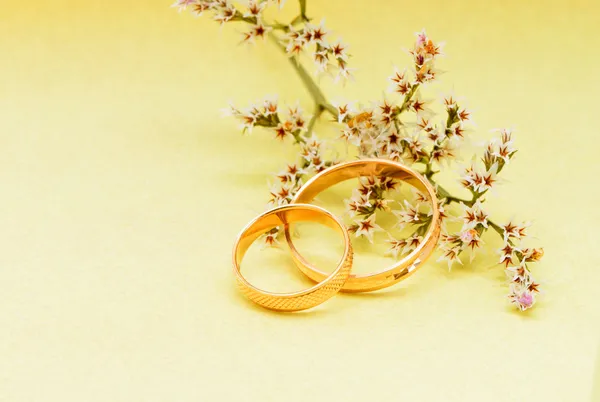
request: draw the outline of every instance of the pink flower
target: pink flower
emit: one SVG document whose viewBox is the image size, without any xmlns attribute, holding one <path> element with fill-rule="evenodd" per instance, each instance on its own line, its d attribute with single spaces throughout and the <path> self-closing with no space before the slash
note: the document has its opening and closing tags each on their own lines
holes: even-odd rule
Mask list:
<svg viewBox="0 0 600 402">
<path fill-rule="evenodd" d="M 511 293 L 508 295 L 511 301 L 519 310 L 524 311 L 532 307 L 535 303 L 535 297 L 534 292 L 526 287 L 516 283 L 511 285 Z"/>
<path fill-rule="evenodd" d="M 529 308 L 533 305 L 534 301 L 534 297 L 532 292 L 526 291 L 525 291 L 518 297 L 517 301 L 519 304 L 522 310 L 524 310 Z"/>
</svg>

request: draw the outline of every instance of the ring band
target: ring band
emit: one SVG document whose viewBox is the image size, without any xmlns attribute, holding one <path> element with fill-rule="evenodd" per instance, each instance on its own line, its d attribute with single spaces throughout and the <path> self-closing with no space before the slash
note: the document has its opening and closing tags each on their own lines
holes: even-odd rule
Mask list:
<svg viewBox="0 0 600 402">
<path fill-rule="evenodd" d="M 252 301 L 268 309 L 280 311 L 297 311 L 315 307 L 330 298 L 340 290 L 348 278 L 352 267 L 353 252 L 348 232 L 343 223 L 331 213 L 320 207 L 308 204 L 290 204 L 272 209 L 262 214 L 249 223 L 240 233 L 233 248 L 233 266 L 237 284 L 241 292 Z M 344 240 L 344 250 L 342 258 L 334 271 L 330 274 L 324 274 L 319 283 L 308 289 L 291 293 L 275 293 L 262 290 L 251 285 L 241 274 L 240 265 L 244 255 L 250 246 L 259 236 L 276 227 L 283 225 L 287 231 L 290 223 L 295 223 L 302 221 L 307 221 L 320 223 L 332 228 L 341 234 Z"/>
<path fill-rule="evenodd" d="M 409 183 L 424 193 L 432 205 L 432 219 L 427 231 L 417 248 L 392 266 L 382 271 L 368 274 L 351 274 L 340 291 L 347 292 L 367 292 L 388 287 L 406 278 L 411 274 L 430 256 L 437 244 L 441 232 L 440 213 L 435 191 L 427 179 L 415 171 L 399 163 L 388 160 L 378 159 L 362 159 L 354 161 L 337 164 L 319 173 L 313 177 L 302 186 L 293 198 L 292 203 L 309 203 L 320 193 L 326 189 L 340 182 L 350 179 L 364 176 L 387 177 L 394 178 Z M 328 274 L 319 270 L 307 261 L 298 251 L 293 244 L 288 227 L 286 227 L 285 235 L 295 262 L 299 269 L 311 279 L 317 282 L 322 281 Z"/>
</svg>

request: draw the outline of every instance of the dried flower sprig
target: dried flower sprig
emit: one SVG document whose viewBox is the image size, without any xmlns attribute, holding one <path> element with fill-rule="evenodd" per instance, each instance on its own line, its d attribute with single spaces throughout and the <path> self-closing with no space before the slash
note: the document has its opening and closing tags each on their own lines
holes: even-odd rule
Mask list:
<svg viewBox="0 0 600 402">
<path fill-rule="evenodd" d="M 498 176 L 516 153 L 512 130 L 500 129 L 497 136 L 486 144 L 482 156 L 460 170 L 458 182 L 471 197 L 463 198 L 452 194 L 436 181 L 435 177 L 442 169 L 455 166 L 465 139 L 472 130 L 471 113 L 455 95 L 444 96 L 441 103 L 444 113 L 442 120 L 437 120 L 433 102 L 424 98 L 420 92 L 439 77 L 437 63 L 442 54 L 442 44 L 434 42 L 424 31 L 417 33 L 414 45 L 408 52 L 412 61 L 409 69 L 396 69 L 389 78 L 391 95 L 368 106 L 353 107 L 350 103 L 331 104 L 300 61 L 307 55 L 316 65 L 315 73 L 329 75 L 336 81 L 352 78 L 347 45 L 338 39 L 333 40 L 323 22 L 314 25 L 306 15 L 306 0 L 299 0 L 299 15 L 287 24 L 265 20 L 264 10 L 273 3 L 282 6 L 282 1 L 262 0 L 248 0 L 243 8 L 228 0 L 177 0 L 173 6 L 180 10 L 191 9 L 195 15 L 211 12 L 214 20 L 222 24 L 239 21 L 247 24 L 248 28 L 243 34 L 242 43 L 255 43 L 257 39 L 270 38 L 288 58 L 314 101 L 314 113 L 308 118 L 298 106 L 280 107 L 276 99 L 267 99 L 242 111 L 231 105 L 227 113 L 240 120 L 243 133 L 250 133 L 255 126 L 266 129 L 278 140 L 292 139 L 299 152 L 298 161 L 287 165 L 276 177 L 270 191 L 270 205 L 286 205 L 308 177 L 336 163 L 334 159 L 327 159 L 329 144 L 314 133 L 314 126 L 323 113 L 329 113 L 340 127 L 340 139 L 360 158 L 385 158 L 411 165 L 422 173 L 436 188 L 444 232 L 440 242 L 441 260 L 446 261 L 450 269 L 454 263 L 461 263 L 461 254 L 468 252 L 472 261 L 484 244 L 483 237 L 490 229 L 501 237 L 503 246 L 498 252 L 509 281 L 509 300 L 522 311 L 533 306 L 540 286 L 532 278 L 528 265 L 540 260 L 543 255 L 542 248 L 527 248 L 522 245 L 529 225 L 510 222 L 502 225 L 492 221 L 483 206 L 487 193 L 498 185 Z M 348 227 L 349 231 L 372 242 L 377 232 L 387 232 L 390 255 L 397 258 L 410 252 L 420 244 L 431 220 L 425 196 L 415 189 L 411 200 L 406 199 L 399 207 L 388 195 L 399 188 L 399 183 L 388 178 L 368 177 L 360 180 L 359 186 L 345 202 L 347 214 L 352 220 Z M 378 212 L 391 212 L 397 217 L 396 230 L 410 231 L 406 238 L 396 238 L 377 223 Z M 276 245 L 281 234 L 277 228 L 264 235 L 265 244 Z M 447 222 L 459 222 L 457 230 L 448 230 Z"/>
</svg>

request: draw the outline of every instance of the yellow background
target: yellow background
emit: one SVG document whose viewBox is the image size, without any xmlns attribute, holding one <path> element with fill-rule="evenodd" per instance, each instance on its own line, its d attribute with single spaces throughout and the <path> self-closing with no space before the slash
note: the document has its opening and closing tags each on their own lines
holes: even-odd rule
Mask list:
<svg viewBox="0 0 600 402">
<path fill-rule="evenodd" d="M 344 88 L 322 82 L 331 98 L 374 100 L 381 96 L 393 67 L 409 63 L 401 48 L 411 46 L 414 32 L 425 27 L 433 39 L 446 41 L 442 90 L 452 89 L 469 100 L 482 140 L 490 128 L 511 125 L 517 128 L 518 158 L 506 169 L 505 182 L 488 204 L 491 214 L 500 218 L 534 219 L 532 231 L 546 251 L 545 259 L 533 269 L 545 289 L 535 310 L 520 315 L 507 306 L 502 269 L 485 263 L 449 271 L 432 259 L 411 279 L 387 291 L 357 297 L 342 295 L 310 312 L 283 316 L 255 308 L 235 293 L 230 268 L 230 247 L 239 229 L 265 206 L 267 177 L 281 168 L 292 152 L 261 131 L 242 138 L 232 121 L 219 118 L 219 110 L 231 99 L 242 105 L 276 92 L 309 108 L 310 100 L 284 58 L 269 44 L 238 46 L 240 25 L 220 28 L 212 21 L 179 14 L 162 1 L 3 1 L 0 13 L 0 380 L 0 401 L 371 401 L 585 401 L 591 399 L 600 341 L 598 230 L 598 122 L 600 6 L 593 1 L 418 1 L 309 1 L 308 15 L 321 18 L 351 46 L 357 82 Z"/>
</svg>

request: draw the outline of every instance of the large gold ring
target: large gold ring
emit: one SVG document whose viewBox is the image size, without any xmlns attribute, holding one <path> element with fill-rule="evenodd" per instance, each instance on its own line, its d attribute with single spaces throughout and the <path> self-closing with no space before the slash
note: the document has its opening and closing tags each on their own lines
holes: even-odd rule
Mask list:
<svg viewBox="0 0 600 402">
<path fill-rule="evenodd" d="M 363 177 L 388 177 L 400 180 L 408 183 L 422 191 L 431 203 L 432 209 L 432 219 L 427 231 L 418 247 L 398 262 L 385 270 L 368 274 L 351 274 L 340 291 L 346 292 L 367 292 L 388 287 L 406 278 L 416 270 L 430 255 L 436 247 L 441 231 L 440 213 L 435 191 L 427 179 L 415 171 L 399 163 L 381 159 L 364 159 L 337 164 L 317 174 L 304 184 L 295 195 L 291 203 L 310 203 L 320 193 L 326 189 L 338 183 L 352 178 Z M 321 271 L 310 263 L 298 252 L 291 239 L 289 227 L 286 227 L 285 235 L 291 250 L 294 261 L 300 270 L 314 281 L 320 282 L 330 274 Z"/>
<path fill-rule="evenodd" d="M 342 287 L 348 278 L 352 267 L 353 252 L 347 229 L 339 219 L 329 212 L 315 205 L 303 204 L 296 204 L 277 207 L 262 214 L 249 223 L 240 233 L 233 248 L 233 267 L 238 287 L 242 293 L 252 301 L 266 308 L 279 311 L 297 311 L 315 307 L 335 295 Z M 274 293 L 262 290 L 250 284 L 241 273 L 240 266 L 243 257 L 250 246 L 261 235 L 274 228 L 283 225 L 286 231 L 290 224 L 301 221 L 308 221 L 320 223 L 332 228 L 341 234 L 344 240 L 344 250 L 343 255 L 335 270 L 330 274 L 325 274 L 316 285 L 308 289 L 292 293 Z"/>
</svg>

